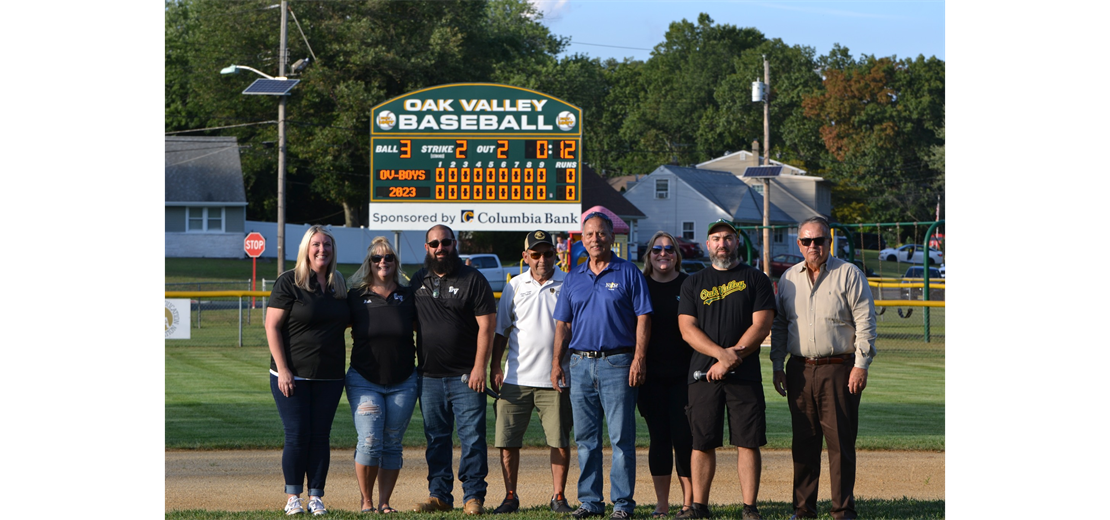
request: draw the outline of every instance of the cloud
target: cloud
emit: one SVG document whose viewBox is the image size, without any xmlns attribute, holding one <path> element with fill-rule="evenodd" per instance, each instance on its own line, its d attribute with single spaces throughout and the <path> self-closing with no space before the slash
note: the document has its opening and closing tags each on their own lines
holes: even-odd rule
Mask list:
<svg viewBox="0 0 1110 520">
<path fill-rule="evenodd" d="M 550 20 L 555 19 L 568 10 L 569 6 L 569 0 L 526 0 L 530 3 L 539 11 L 543 13 L 544 18 Z"/>
</svg>

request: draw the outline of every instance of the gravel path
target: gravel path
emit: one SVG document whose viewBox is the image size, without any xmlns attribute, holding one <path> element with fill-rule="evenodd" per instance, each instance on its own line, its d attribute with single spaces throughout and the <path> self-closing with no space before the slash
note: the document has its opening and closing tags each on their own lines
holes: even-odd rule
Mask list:
<svg viewBox="0 0 1110 520">
<path fill-rule="evenodd" d="M 280 463 L 281 451 L 165 451 L 165 510 L 201 509 L 234 511 L 280 509 L 285 503 Z M 945 456 L 944 452 L 898 451 L 858 451 L 856 497 L 865 498 L 944 500 L 945 495 Z M 546 505 L 552 493 L 548 449 L 524 449 L 521 453 L 519 492 L 522 507 Z M 360 498 L 353 470 L 352 450 L 334 450 L 325 499 L 328 509 L 357 510 Z M 400 510 L 407 510 L 427 497 L 427 469 L 422 448 L 405 448 L 405 462 L 390 504 Z M 789 450 L 764 450 L 759 500 L 787 502 L 791 500 L 792 466 Z M 717 470 L 711 493 L 712 503 L 738 503 L 740 492 L 737 482 L 735 450 L 724 448 L 717 451 Z M 655 504 L 654 492 L 647 468 L 647 449 L 638 449 L 635 499 L 638 505 Z M 491 448 L 488 453 L 490 467 L 487 507 L 496 507 L 504 496 L 498 450 Z M 577 507 L 576 483 L 578 478 L 577 454 L 572 453 L 566 494 L 572 507 Z M 819 500 L 829 499 L 827 459 L 823 465 Z M 670 498 L 672 506 L 681 504 L 681 495 L 675 478 Z M 610 455 L 607 449 L 604 460 L 605 496 L 609 493 L 608 477 Z M 455 507 L 461 507 L 461 485 L 455 481 Z M 454 466 L 457 471 L 458 452 L 456 448 Z"/>
</svg>

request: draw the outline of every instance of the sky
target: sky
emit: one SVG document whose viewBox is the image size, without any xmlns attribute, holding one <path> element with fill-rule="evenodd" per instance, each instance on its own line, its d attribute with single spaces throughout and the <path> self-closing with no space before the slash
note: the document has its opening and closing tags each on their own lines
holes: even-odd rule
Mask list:
<svg viewBox="0 0 1110 520">
<path fill-rule="evenodd" d="M 629 57 L 646 62 L 655 44 L 663 43 L 669 24 L 684 19 L 695 23 L 700 13 L 707 13 L 716 23 L 756 28 L 769 38 L 779 38 L 789 45 L 813 46 L 818 55 L 826 55 L 835 43 L 848 48 L 854 57 L 866 54 L 915 58 L 919 55 L 945 60 L 945 2 L 936 0 L 890 2 L 870 1 L 782 1 L 768 2 L 725 0 L 712 1 L 636 0 L 530 0 L 543 14 L 542 21 L 554 34 L 571 38 L 567 53 L 580 53 L 603 59 Z"/>
</svg>

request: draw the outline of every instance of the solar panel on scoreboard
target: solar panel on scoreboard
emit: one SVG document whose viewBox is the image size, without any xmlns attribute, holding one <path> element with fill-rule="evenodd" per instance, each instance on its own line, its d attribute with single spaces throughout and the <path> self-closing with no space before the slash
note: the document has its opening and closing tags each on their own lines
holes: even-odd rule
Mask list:
<svg viewBox="0 0 1110 520">
<path fill-rule="evenodd" d="M 741 177 L 748 178 L 776 177 L 781 174 L 782 166 L 756 166 L 752 167 L 747 167 Z"/>
<path fill-rule="evenodd" d="M 261 79 L 257 79 L 246 89 L 241 93 L 245 95 L 286 95 L 301 80 Z"/>
</svg>

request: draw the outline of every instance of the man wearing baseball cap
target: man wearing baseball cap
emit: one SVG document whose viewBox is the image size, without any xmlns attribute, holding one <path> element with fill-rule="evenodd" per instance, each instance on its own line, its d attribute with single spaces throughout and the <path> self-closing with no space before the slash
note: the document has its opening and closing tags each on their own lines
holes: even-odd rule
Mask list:
<svg viewBox="0 0 1110 520">
<path fill-rule="evenodd" d="M 494 388 L 500 392 L 500 399 L 495 402 L 495 446 L 500 448 L 502 469 L 507 495 L 494 514 L 512 513 L 519 509 L 520 501 L 516 491 L 521 446 L 533 409 L 537 410 L 549 446 L 553 484 L 553 495 L 550 502 L 551 510 L 558 513 L 572 513 L 564 494 L 569 465 L 569 439 L 572 421 L 569 392 L 560 392 L 553 387 L 550 376 L 555 330 L 554 309 L 563 285 L 564 271 L 554 268 L 557 260 L 550 233 L 540 230 L 526 234 L 522 256 L 529 270 L 512 278 L 503 290 L 498 309 L 490 373 Z M 500 362 L 508 346 L 504 372 Z M 565 362 L 563 370 L 570 371 Z"/>
<path fill-rule="evenodd" d="M 711 516 L 708 508 L 710 489 L 716 466 L 715 448 L 723 446 L 723 411 L 728 410 L 731 445 L 737 446 L 737 465 L 743 501 L 742 519 L 762 519 L 756 505 L 761 471 L 760 446 L 766 444 L 765 401 L 762 386 L 758 352 L 761 344 L 769 333 L 776 310 L 774 291 L 767 275 L 738 260 L 739 239 L 735 227 L 728 221 L 722 219 L 709 224 L 706 245 L 713 266 L 693 274 L 683 283 L 678 311 L 679 328 L 683 338 L 694 350 L 689 367 L 688 415 L 693 441 L 691 460 L 693 503 L 691 508 L 678 514 L 675 518 L 707 518 Z"/>
</svg>

